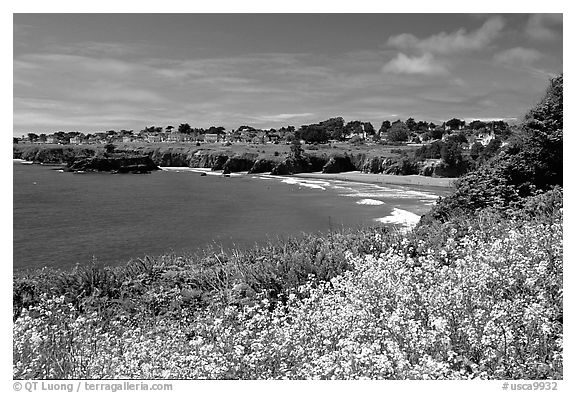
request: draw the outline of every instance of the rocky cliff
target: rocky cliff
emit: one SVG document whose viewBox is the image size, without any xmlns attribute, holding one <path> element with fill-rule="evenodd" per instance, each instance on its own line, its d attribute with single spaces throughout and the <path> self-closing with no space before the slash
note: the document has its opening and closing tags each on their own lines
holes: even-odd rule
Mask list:
<svg viewBox="0 0 576 393">
<path fill-rule="evenodd" d="M 175 167 L 210 168 L 214 170 L 222 170 L 227 173 L 248 171 L 250 173 L 270 172 L 277 175 L 284 175 L 313 172 L 336 173 L 350 171 L 361 171 L 367 173 L 380 173 L 402 175 L 417 174 L 436 177 L 456 177 L 466 172 L 466 167 L 452 168 L 439 160 L 415 161 L 403 156 L 388 157 L 372 156 L 364 153 L 339 155 L 333 155 L 308 153 L 299 159 L 289 157 L 284 159 L 261 157 L 256 153 L 234 153 L 230 151 L 216 151 L 194 147 L 151 147 L 146 146 L 127 150 L 118 150 L 116 154 L 121 154 L 134 160 L 123 164 L 131 168 L 128 172 L 141 170 L 131 165 L 144 165 L 143 170 L 153 170 L 151 164 L 156 166 Z M 95 147 L 25 145 L 14 145 L 12 156 L 37 163 L 54 164 L 70 164 L 76 161 L 75 168 L 94 166 L 98 168 L 117 168 L 118 162 L 105 163 L 98 160 L 91 161 L 88 159 L 102 155 L 102 148 Z M 139 162 L 135 157 L 140 157 Z"/>
</svg>

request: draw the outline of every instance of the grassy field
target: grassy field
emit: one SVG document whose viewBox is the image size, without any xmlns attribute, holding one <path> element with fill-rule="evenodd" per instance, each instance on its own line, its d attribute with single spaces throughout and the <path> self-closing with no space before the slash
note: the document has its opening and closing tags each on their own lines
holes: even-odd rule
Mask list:
<svg viewBox="0 0 576 393">
<path fill-rule="evenodd" d="M 290 145 L 285 143 L 271 144 L 234 143 L 230 145 L 226 145 L 222 143 L 203 143 L 198 146 L 193 143 L 133 143 L 120 143 L 116 144 L 118 149 L 153 149 L 157 148 L 166 149 L 170 148 L 174 150 L 197 150 L 202 149 L 217 152 L 229 153 L 240 155 L 244 153 L 257 153 L 263 158 L 274 159 L 276 151 L 281 156 L 286 156 L 290 151 Z M 352 145 L 348 143 L 338 142 L 340 143 L 310 145 L 304 144 L 302 147 L 306 153 L 315 154 L 337 154 L 341 155 L 348 154 L 366 154 L 376 156 L 390 157 L 398 155 L 397 151 L 411 151 L 416 148 L 413 146 L 389 146 L 374 144 Z"/>
</svg>

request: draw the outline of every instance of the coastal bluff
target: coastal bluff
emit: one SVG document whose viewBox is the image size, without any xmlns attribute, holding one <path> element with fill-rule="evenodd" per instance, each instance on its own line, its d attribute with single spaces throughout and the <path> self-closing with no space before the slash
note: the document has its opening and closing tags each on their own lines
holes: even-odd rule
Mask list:
<svg viewBox="0 0 576 393">
<path fill-rule="evenodd" d="M 397 175 L 420 175 L 432 177 L 454 177 L 460 175 L 459 171 L 448 167 L 438 160 L 416 161 L 407 162 L 405 158 L 400 156 L 380 155 L 370 152 L 347 153 L 320 151 L 307 151 L 298 159 L 286 154 L 265 154 L 263 150 L 256 152 L 248 151 L 249 147 L 237 149 L 189 146 L 156 146 L 148 145 L 120 146 L 112 153 L 106 153 L 102 145 L 63 145 L 13 144 L 13 158 L 26 160 L 34 163 L 54 165 L 66 165 L 67 171 L 134 173 L 145 173 L 165 167 L 209 168 L 227 173 L 241 172 L 256 173 L 270 172 L 277 175 L 288 175 L 313 172 L 334 173 L 357 171 L 367 173 Z"/>
</svg>

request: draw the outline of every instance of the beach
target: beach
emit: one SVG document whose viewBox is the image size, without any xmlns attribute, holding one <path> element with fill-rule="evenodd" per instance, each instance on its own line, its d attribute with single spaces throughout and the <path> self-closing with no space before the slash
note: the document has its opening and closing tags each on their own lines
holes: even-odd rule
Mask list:
<svg viewBox="0 0 576 393">
<path fill-rule="evenodd" d="M 330 174 L 321 172 L 307 173 L 298 173 L 294 177 L 330 180 L 335 180 L 366 183 L 381 185 L 387 184 L 400 185 L 412 185 L 451 188 L 454 182 L 458 178 L 441 178 L 416 175 L 399 175 L 381 174 L 365 173 L 358 171 L 347 172 Z"/>
</svg>

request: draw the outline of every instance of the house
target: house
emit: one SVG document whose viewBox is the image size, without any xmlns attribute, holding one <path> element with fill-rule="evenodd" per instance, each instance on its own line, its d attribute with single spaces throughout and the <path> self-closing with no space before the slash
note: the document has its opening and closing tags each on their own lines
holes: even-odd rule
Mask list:
<svg viewBox="0 0 576 393">
<path fill-rule="evenodd" d="M 48 136 L 46 140 L 46 143 L 51 144 L 57 144 L 59 141 L 57 137 L 53 136 Z"/>
<path fill-rule="evenodd" d="M 150 134 L 146 136 L 146 141 L 150 143 L 158 143 L 162 142 L 162 140 L 161 136 L 157 135 L 154 135 Z"/>
<path fill-rule="evenodd" d="M 220 139 L 219 135 L 217 134 L 205 134 L 204 137 L 204 141 L 207 143 L 214 143 L 219 141 Z"/>
<path fill-rule="evenodd" d="M 491 132 L 487 134 L 479 134 L 477 138 L 477 141 L 481 143 L 483 146 L 487 146 L 495 137 L 495 135 Z"/>
<path fill-rule="evenodd" d="M 183 133 L 177 132 L 172 132 L 168 134 L 167 135 L 167 141 L 170 142 L 187 142 L 191 140 L 191 136 Z"/>
<path fill-rule="evenodd" d="M 71 137 L 70 140 L 70 144 L 79 144 L 83 142 L 81 141 L 83 141 L 81 137 L 77 136 L 73 137 Z"/>
</svg>

